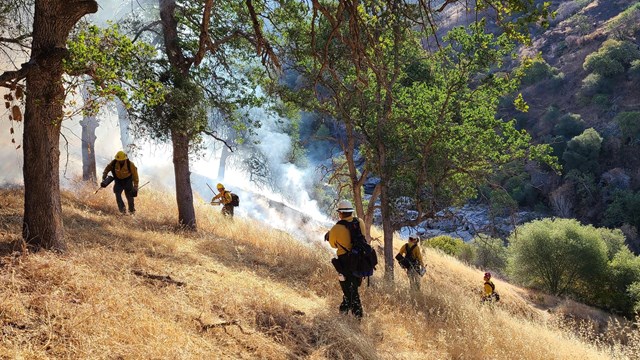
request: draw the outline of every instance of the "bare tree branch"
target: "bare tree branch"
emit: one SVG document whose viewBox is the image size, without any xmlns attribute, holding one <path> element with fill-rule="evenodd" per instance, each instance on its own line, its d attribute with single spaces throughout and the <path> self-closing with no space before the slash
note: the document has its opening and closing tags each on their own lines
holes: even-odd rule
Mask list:
<svg viewBox="0 0 640 360">
<path fill-rule="evenodd" d="M 24 34 L 20 36 L 13 38 L 0 37 L 0 42 L 18 44 L 22 46 L 27 46 L 22 42 L 25 40 L 31 37 L 33 35 L 30 33 L 26 34 Z"/>
<path fill-rule="evenodd" d="M 211 16 L 211 12 L 213 4 L 213 0 L 206 0 L 204 7 L 201 25 L 200 26 L 199 47 L 197 52 L 194 58 L 193 62 L 196 67 L 200 64 L 204 57 L 207 48 L 207 44 L 211 42 L 210 37 L 208 30 Z"/>
<path fill-rule="evenodd" d="M 260 23 L 254 7 L 252 1 L 253 0 L 246 0 L 246 4 L 249 11 L 253 26 L 255 35 L 255 40 L 254 44 L 256 48 L 258 55 L 263 55 L 263 64 L 267 64 L 267 58 L 276 69 L 280 69 L 281 65 L 277 56 L 270 44 L 266 39 L 262 31 L 262 27 Z"/>
<path fill-rule="evenodd" d="M 230 152 L 233 152 L 233 150 L 232 146 L 227 143 L 227 141 L 219 137 L 213 132 L 208 130 L 205 130 L 202 132 L 212 137 L 216 140 L 221 142 L 228 148 Z"/>
<path fill-rule="evenodd" d="M 132 43 L 135 43 L 138 39 L 145 31 L 149 31 L 151 30 L 158 25 L 162 24 L 160 20 L 157 20 L 150 23 L 138 30 L 138 31 L 134 36 L 132 40 Z"/>
</svg>

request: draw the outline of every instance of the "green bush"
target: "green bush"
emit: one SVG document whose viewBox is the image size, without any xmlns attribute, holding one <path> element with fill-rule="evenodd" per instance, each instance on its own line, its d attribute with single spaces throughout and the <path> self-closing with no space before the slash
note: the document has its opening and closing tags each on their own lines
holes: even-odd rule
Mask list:
<svg viewBox="0 0 640 360">
<path fill-rule="evenodd" d="M 640 60 L 634 60 L 631 64 L 631 65 L 628 71 L 630 78 L 635 81 L 640 81 Z"/>
<path fill-rule="evenodd" d="M 464 242 L 463 242 L 462 246 L 459 251 L 459 253 L 455 256 L 459 259 L 467 264 L 474 264 L 475 259 L 476 257 L 475 248 L 472 244 Z"/>
<path fill-rule="evenodd" d="M 551 78 L 558 73 L 558 69 L 551 66 L 542 58 L 538 58 L 533 60 L 528 68 L 524 71 L 524 75 L 521 80 L 522 86 L 527 86 L 532 85 L 544 80 Z"/>
<path fill-rule="evenodd" d="M 569 113 L 559 118 L 558 122 L 554 128 L 554 134 L 562 136 L 566 138 L 566 139 L 570 139 L 582 133 L 586 128 L 585 122 L 584 121 L 579 114 Z"/>
<path fill-rule="evenodd" d="M 432 238 L 425 241 L 424 244 L 429 247 L 441 250 L 446 254 L 453 256 L 458 256 L 461 252 L 464 246 L 464 241 L 461 239 L 448 236 L 444 235 L 440 235 Z"/>
<path fill-rule="evenodd" d="M 637 313 L 640 313 L 640 281 L 636 282 L 635 282 L 628 287 L 627 292 L 632 299 L 633 299 L 634 303 L 633 311 Z"/>
<path fill-rule="evenodd" d="M 597 94 L 592 98 L 591 103 L 594 105 L 602 109 L 606 109 L 610 107 L 611 105 L 610 96 L 605 94 Z"/>
<path fill-rule="evenodd" d="M 601 75 L 606 77 L 613 76 L 624 73 L 634 60 L 640 59 L 640 51 L 635 44 L 628 41 L 622 41 L 610 39 L 602 44 L 599 50 L 587 56 L 583 64 L 584 69 L 589 72 Z"/>
<path fill-rule="evenodd" d="M 580 93 L 581 96 L 589 97 L 593 96 L 597 94 L 606 94 L 612 92 L 612 84 L 609 78 L 605 76 L 598 74 L 593 73 L 586 76 L 582 81 Z"/>
<path fill-rule="evenodd" d="M 636 111 L 634 112 L 622 112 L 617 115 L 614 120 L 619 126 L 621 130 L 623 137 L 630 142 L 637 140 L 640 140 L 640 112 Z"/>
<path fill-rule="evenodd" d="M 626 247 L 618 252 L 609 263 L 608 275 L 605 283 L 603 287 L 604 292 L 596 300 L 596 304 L 604 307 L 610 310 L 632 316 L 637 300 L 629 290 L 633 283 L 640 283 L 640 257 L 634 255 Z"/>
<path fill-rule="evenodd" d="M 506 269 L 507 263 L 507 247 L 504 245 L 503 240 L 497 238 L 493 238 L 483 235 L 481 235 L 474 238 L 471 244 L 473 246 L 475 257 L 473 261 L 474 265 L 482 269 L 486 269 L 501 273 Z"/>
<path fill-rule="evenodd" d="M 613 201 L 610 203 L 605 211 L 603 218 L 603 225 L 611 227 L 618 227 L 624 224 L 628 224 L 633 226 L 637 229 L 640 228 L 640 192 L 634 192 L 626 190 L 616 191 L 613 197 Z"/>
<path fill-rule="evenodd" d="M 552 147 L 553 151 L 552 155 L 558 157 L 556 158 L 561 158 L 567 146 L 567 141 L 565 137 L 563 136 L 556 136 L 552 138 L 548 142 L 551 147 Z"/>
<path fill-rule="evenodd" d="M 615 255 L 622 250 L 627 248 L 625 244 L 625 236 L 622 231 L 619 229 L 597 228 L 607 248 L 607 255 L 609 260 L 613 260 Z"/>
<path fill-rule="evenodd" d="M 550 105 L 547 109 L 544 115 L 543 116 L 543 121 L 551 125 L 555 124 L 562 114 L 559 108 L 555 105 Z"/>
<path fill-rule="evenodd" d="M 609 21 L 608 27 L 610 31 L 618 36 L 625 37 L 634 35 L 634 33 L 640 30 L 640 3 L 635 3 L 627 8 L 627 9 Z"/>
<path fill-rule="evenodd" d="M 586 284 L 601 278 L 606 271 L 607 259 L 607 248 L 599 233 L 591 226 L 584 226 L 575 220 L 569 219 L 543 219 L 520 225 L 509 238 L 508 259 L 508 273 L 516 280 L 527 286 L 540 287 L 553 294 L 558 295 L 573 293 L 580 291 L 580 284 Z"/>
<path fill-rule="evenodd" d="M 569 171 L 575 169 L 585 173 L 595 173 L 598 167 L 598 160 L 603 139 L 594 128 L 589 128 L 579 135 L 570 140 L 567 144 L 567 147 L 562 157 L 564 162 L 564 170 Z"/>
</svg>

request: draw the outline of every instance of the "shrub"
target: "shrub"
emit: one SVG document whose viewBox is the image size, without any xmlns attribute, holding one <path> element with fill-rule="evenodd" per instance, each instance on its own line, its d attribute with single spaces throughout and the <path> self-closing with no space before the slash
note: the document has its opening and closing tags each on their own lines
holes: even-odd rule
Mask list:
<svg viewBox="0 0 640 360">
<path fill-rule="evenodd" d="M 549 124 L 555 124 L 562 114 L 560 110 L 557 106 L 553 105 L 552 105 L 547 108 L 547 109 L 543 117 L 543 121 Z"/>
<path fill-rule="evenodd" d="M 501 273 L 506 269 L 507 261 L 507 247 L 504 245 L 503 240 L 497 238 L 493 238 L 483 235 L 479 235 L 473 239 L 472 244 L 475 254 L 474 265 L 482 269 L 489 269 Z"/>
<path fill-rule="evenodd" d="M 640 58 L 640 51 L 635 44 L 628 41 L 622 41 L 610 39 L 602 44 L 599 50 L 587 56 L 583 65 L 584 69 L 589 72 L 605 76 L 613 76 L 624 73 L 625 69 L 629 67 L 633 61 Z"/>
<path fill-rule="evenodd" d="M 637 312 L 635 313 L 640 313 L 640 281 L 639 281 L 632 284 L 628 287 L 627 291 L 630 297 L 633 299 L 634 303 L 633 311 Z"/>
<path fill-rule="evenodd" d="M 631 64 L 631 65 L 628 71 L 630 78 L 635 81 L 640 81 L 640 60 L 634 60 Z"/>
<path fill-rule="evenodd" d="M 636 229 L 640 227 L 640 192 L 627 191 L 618 191 L 614 193 L 613 200 L 608 206 L 604 213 L 603 224 L 610 227 L 618 227 L 624 224 L 628 224 L 635 227 Z"/>
<path fill-rule="evenodd" d="M 611 105 L 610 96 L 605 94 L 597 94 L 592 98 L 591 103 L 594 105 L 602 109 L 606 109 L 610 107 Z"/>
<path fill-rule="evenodd" d="M 558 73 L 558 69 L 551 66 L 542 58 L 535 58 L 530 64 L 528 68 L 524 71 L 524 75 L 521 81 L 522 85 L 526 86 L 535 84 L 543 80 L 549 79 Z"/>
<path fill-rule="evenodd" d="M 586 76 L 582 81 L 580 93 L 581 96 L 590 97 L 596 94 L 601 93 L 610 93 L 612 90 L 611 81 L 605 76 L 598 74 L 593 73 Z"/>
<path fill-rule="evenodd" d="M 570 113 L 561 117 L 558 121 L 554 128 L 554 132 L 556 135 L 560 135 L 566 138 L 566 139 L 570 139 L 580 134 L 585 130 L 586 126 L 584 121 L 579 114 Z"/>
<path fill-rule="evenodd" d="M 574 219 L 544 219 L 527 223 L 518 227 L 509 238 L 510 245 L 508 249 L 508 272 L 515 279 L 526 285 L 540 287 L 555 295 L 567 294 L 579 290 L 579 283 L 588 283 L 601 277 L 606 270 L 607 256 L 607 248 L 599 233 L 591 226 L 583 226 Z"/>
<path fill-rule="evenodd" d="M 576 169 L 586 173 L 595 173 L 598 167 L 598 159 L 600 152 L 603 139 L 594 128 L 589 128 L 579 135 L 570 140 L 567 144 L 567 147 L 562 157 L 565 163 L 564 167 L 566 171 Z"/>
<path fill-rule="evenodd" d="M 622 12 L 614 18 L 610 20 L 608 26 L 609 30 L 618 36 L 633 36 L 636 31 L 640 30 L 640 3 L 635 3 Z"/>
<path fill-rule="evenodd" d="M 563 136 L 556 136 L 552 138 L 551 138 L 548 144 L 552 147 L 553 151 L 552 155 L 558 157 L 556 158 L 561 158 L 565 150 L 566 150 L 567 142 L 566 138 Z"/>
<path fill-rule="evenodd" d="M 615 255 L 609 263 L 608 275 L 603 289 L 606 290 L 601 295 L 599 300 L 600 304 L 608 309 L 628 315 L 632 315 L 637 301 L 632 291 L 628 292 L 633 283 L 640 283 L 640 258 L 631 253 L 628 248 L 625 247 Z"/>
<path fill-rule="evenodd" d="M 427 240 L 423 243 L 429 247 L 441 250 L 446 254 L 453 256 L 459 255 L 464 245 L 464 240 L 445 235 L 440 235 Z"/>
<path fill-rule="evenodd" d="M 614 118 L 614 122 L 616 122 L 620 128 L 622 134 L 626 141 L 631 142 L 636 140 L 640 140 L 640 112 L 636 111 L 634 112 L 624 112 L 620 113 Z"/>
</svg>

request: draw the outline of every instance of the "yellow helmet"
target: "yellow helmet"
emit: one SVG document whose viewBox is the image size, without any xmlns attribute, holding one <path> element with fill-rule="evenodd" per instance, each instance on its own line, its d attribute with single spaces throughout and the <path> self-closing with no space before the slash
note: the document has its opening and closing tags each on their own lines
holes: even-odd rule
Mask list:
<svg viewBox="0 0 640 360">
<path fill-rule="evenodd" d="M 115 156 L 115 160 L 122 161 L 127 159 L 127 156 L 125 152 L 123 151 L 118 151 L 116 155 Z"/>
<path fill-rule="evenodd" d="M 225 189 L 224 185 L 222 183 L 218 183 L 217 185 L 217 189 L 220 190 Z"/>
</svg>

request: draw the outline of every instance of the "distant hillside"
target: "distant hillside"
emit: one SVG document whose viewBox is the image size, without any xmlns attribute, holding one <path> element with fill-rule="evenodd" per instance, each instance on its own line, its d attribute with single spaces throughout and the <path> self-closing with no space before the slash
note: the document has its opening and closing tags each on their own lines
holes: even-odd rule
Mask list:
<svg viewBox="0 0 640 360">
<path fill-rule="evenodd" d="M 508 119 L 515 118 L 519 127 L 528 130 L 535 142 L 550 144 L 563 168 L 561 176 L 551 171 L 528 164 L 523 168 L 516 165 L 497 177 L 491 189 L 482 189 L 492 206 L 511 208 L 515 205 L 553 216 L 573 218 L 599 226 L 622 228 L 629 245 L 636 253 L 640 254 L 640 212 L 635 211 L 640 205 L 640 5 L 637 0 L 577 0 L 551 2 L 556 15 L 547 29 L 534 26 L 532 46 L 520 48 L 521 56 L 539 57 L 527 71 L 520 90 L 529 106 L 527 113 L 516 112 L 512 103 L 513 98 L 507 98 L 501 105 L 501 115 Z M 496 189 L 501 189 L 512 197 L 508 202 Z"/>
<path fill-rule="evenodd" d="M 145 188 L 138 196 L 136 217 L 118 215 L 112 193 L 81 189 L 63 194 L 63 214 L 69 250 L 65 255 L 48 252 L 22 255 L 10 252 L 12 244 L 20 243 L 22 204 L 21 189 L 0 190 L 0 321 L 2 325 L 1 358 L 50 359 L 58 358 L 91 359 L 447 359 L 630 359 L 640 357 L 640 333 L 627 324 L 579 304 L 527 291 L 496 280 L 503 301 L 493 308 L 479 304 L 482 272 L 432 250 L 424 249 L 429 269 L 419 294 L 409 293 L 405 274 L 397 272 L 395 286 L 383 286 L 380 270 L 362 291 L 366 317 L 360 322 L 337 314 L 340 290 L 335 272 L 329 264 L 332 252 L 321 242 L 305 243 L 255 221 L 238 218 L 228 222 L 209 206 L 196 206 L 200 232 L 186 233 L 174 228 L 175 206 L 172 196 Z"/>
</svg>

